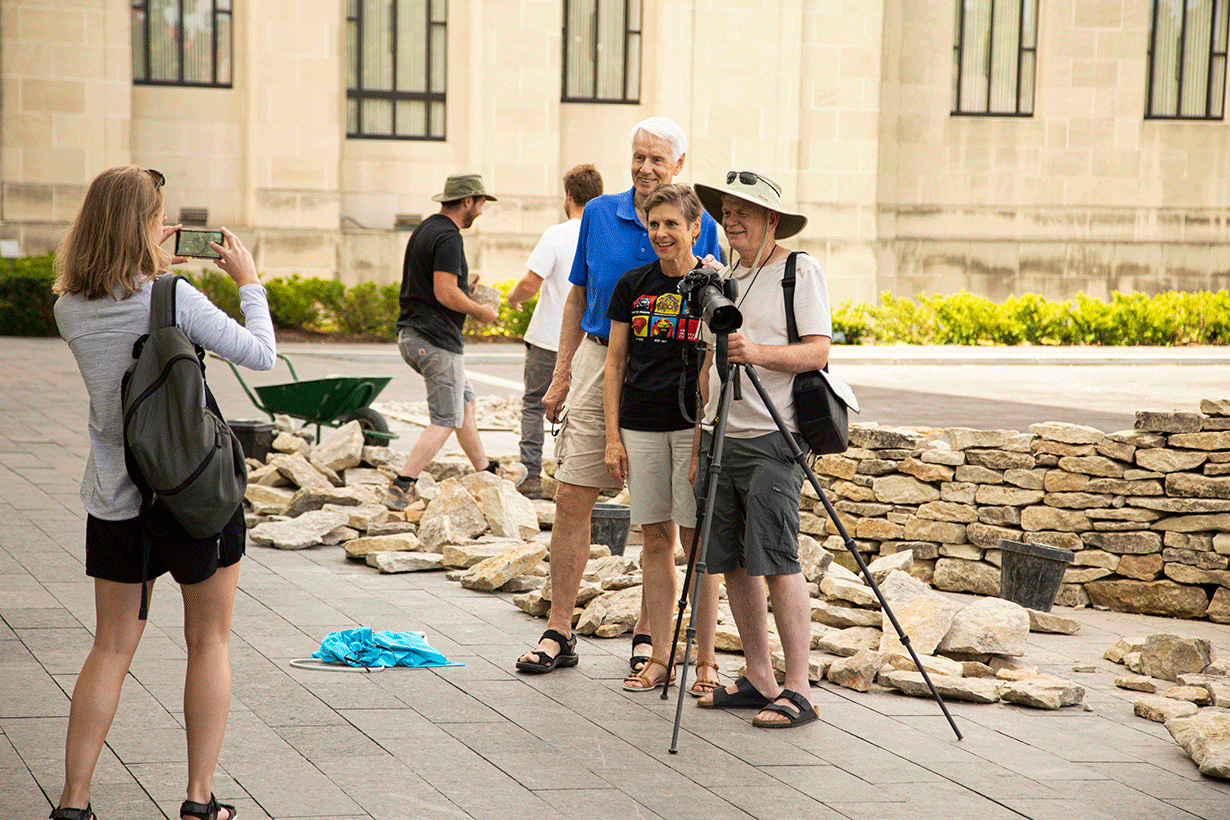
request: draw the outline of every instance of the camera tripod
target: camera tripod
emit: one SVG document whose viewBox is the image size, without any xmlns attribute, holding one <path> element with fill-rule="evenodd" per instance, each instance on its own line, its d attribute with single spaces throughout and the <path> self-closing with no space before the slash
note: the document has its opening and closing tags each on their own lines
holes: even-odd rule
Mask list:
<svg viewBox="0 0 1230 820">
<path fill-rule="evenodd" d="M 720 369 L 722 386 L 703 485 L 703 500 L 698 493 L 697 525 L 694 531 L 687 569 L 678 604 L 678 611 L 667 669 L 673 669 L 678 638 L 694 575 L 699 589 L 699 577 L 707 572 L 705 557 L 711 529 L 718 477 L 721 472 L 729 405 L 739 389 L 739 367 L 745 373 L 773 418 L 778 429 L 785 438 L 794 459 L 801 467 L 858 566 L 864 579 L 876 596 L 884 614 L 889 618 L 902 644 L 906 649 L 958 739 L 963 737 L 887 601 L 808 463 L 805 455 L 769 396 L 752 364 L 738 365 L 727 361 L 728 332 L 717 334 L 715 364 Z M 676 754 L 692 646 L 696 633 L 697 606 L 693 606 L 687 623 L 684 660 L 678 684 L 679 688 L 670 753 Z M 671 684 L 668 674 L 660 697 L 665 701 Z"/>
</svg>

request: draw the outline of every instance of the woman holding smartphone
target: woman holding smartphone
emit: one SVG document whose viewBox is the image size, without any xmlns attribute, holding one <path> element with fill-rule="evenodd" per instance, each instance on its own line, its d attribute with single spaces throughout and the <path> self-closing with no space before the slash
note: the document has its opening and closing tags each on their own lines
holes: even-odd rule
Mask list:
<svg viewBox="0 0 1230 820">
<path fill-rule="evenodd" d="M 694 468 L 697 433 L 695 396 L 700 362 L 699 320 L 689 315 L 677 286 L 684 276 L 702 264 L 692 252 L 701 228 L 702 205 L 689 185 L 661 184 L 651 191 L 644 204 L 648 237 L 659 259 L 622 275 L 614 287 L 607 314 L 611 321 L 605 370 L 606 466 L 615 478 L 628 486 L 631 523 L 642 524 L 643 591 L 654 655 L 624 681 L 624 690 L 648 692 L 674 680 L 674 671 L 666 668 L 672 639 L 671 616 L 676 593 L 675 560 L 676 529 L 684 545 L 691 546 L 697 511 L 690 474 Z M 720 686 L 714 648 L 719 579 L 717 575 L 704 575 L 697 598 L 697 678 L 689 693 L 699 697 Z"/>
<path fill-rule="evenodd" d="M 211 788 L 228 716 L 231 691 L 229 648 L 232 609 L 246 537 L 241 507 L 217 537 L 195 541 L 155 505 L 146 518 L 141 511 L 141 496 L 125 468 L 120 392 L 121 379 L 133 359 L 133 344 L 149 330 L 151 281 L 184 258 L 167 254 L 159 247 L 181 226 L 164 226 L 162 173 L 129 166 L 105 170 L 91 182 L 80 210 L 58 251 L 55 313 L 58 329 L 74 354 L 90 398 L 88 433 L 91 447 L 80 494 L 86 510 L 86 573 L 95 580 L 95 640 L 74 687 L 66 742 L 65 785 L 52 820 L 95 820 L 90 801 L 92 775 L 118 705 L 122 685 L 146 625 L 138 614 L 143 585 L 152 597 L 153 579 L 168 570 L 181 587 L 187 656 L 184 702 L 188 768 L 187 797 L 180 809 L 181 818 L 232 820 L 235 808 L 217 803 Z M 264 289 L 259 283 L 252 257 L 235 235 L 223 227 L 224 244 L 210 243 L 218 266 L 237 283 L 245 324 L 238 324 L 184 280 L 176 283 L 176 322 L 191 341 L 234 362 L 257 370 L 269 370 L 276 361 L 276 345 Z M 143 572 L 142 557 L 147 532 L 150 543 L 149 569 Z M 217 409 L 207 389 L 207 404 Z"/>
</svg>

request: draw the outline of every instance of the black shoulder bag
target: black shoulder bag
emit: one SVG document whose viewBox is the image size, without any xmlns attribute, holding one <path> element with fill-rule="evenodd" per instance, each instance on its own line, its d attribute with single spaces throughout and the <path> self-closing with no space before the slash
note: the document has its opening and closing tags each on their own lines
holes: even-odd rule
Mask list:
<svg viewBox="0 0 1230 820">
<path fill-rule="evenodd" d="M 831 454 L 844 452 L 848 447 L 849 437 L 847 405 L 834 391 L 825 375 L 820 370 L 796 374 L 792 391 L 797 425 L 811 452 L 815 454 Z M 791 252 L 787 260 L 782 285 L 784 293 L 788 339 L 791 344 L 801 342 L 795 318 L 794 303 L 796 257 L 799 252 Z"/>
</svg>

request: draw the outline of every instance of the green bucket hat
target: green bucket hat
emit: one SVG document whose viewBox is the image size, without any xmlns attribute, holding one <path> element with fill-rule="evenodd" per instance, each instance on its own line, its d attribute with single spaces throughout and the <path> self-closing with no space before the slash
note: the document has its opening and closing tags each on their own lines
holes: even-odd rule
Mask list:
<svg viewBox="0 0 1230 820">
<path fill-rule="evenodd" d="M 476 174 L 448 176 L 442 193 L 432 196 L 431 200 L 437 202 L 448 202 L 465 198 L 481 196 L 490 201 L 497 201 L 495 197 L 485 191 L 481 175 Z"/>
</svg>

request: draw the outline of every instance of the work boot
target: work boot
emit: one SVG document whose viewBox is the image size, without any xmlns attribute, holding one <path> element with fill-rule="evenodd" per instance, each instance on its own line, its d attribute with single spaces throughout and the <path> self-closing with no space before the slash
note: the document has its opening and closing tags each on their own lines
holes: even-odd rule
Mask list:
<svg viewBox="0 0 1230 820">
<path fill-rule="evenodd" d="M 395 511 L 401 511 L 418 498 L 415 480 L 404 480 L 399 477 L 390 482 L 382 502 L 386 508 Z"/>
<path fill-rule="evenodd" d="M 517 488 L 520 493 L 527 498 L 532 499 L 542 499 L 542 492 L 541 477 L 536 475 L 525 479 Z"/>
</svg>

